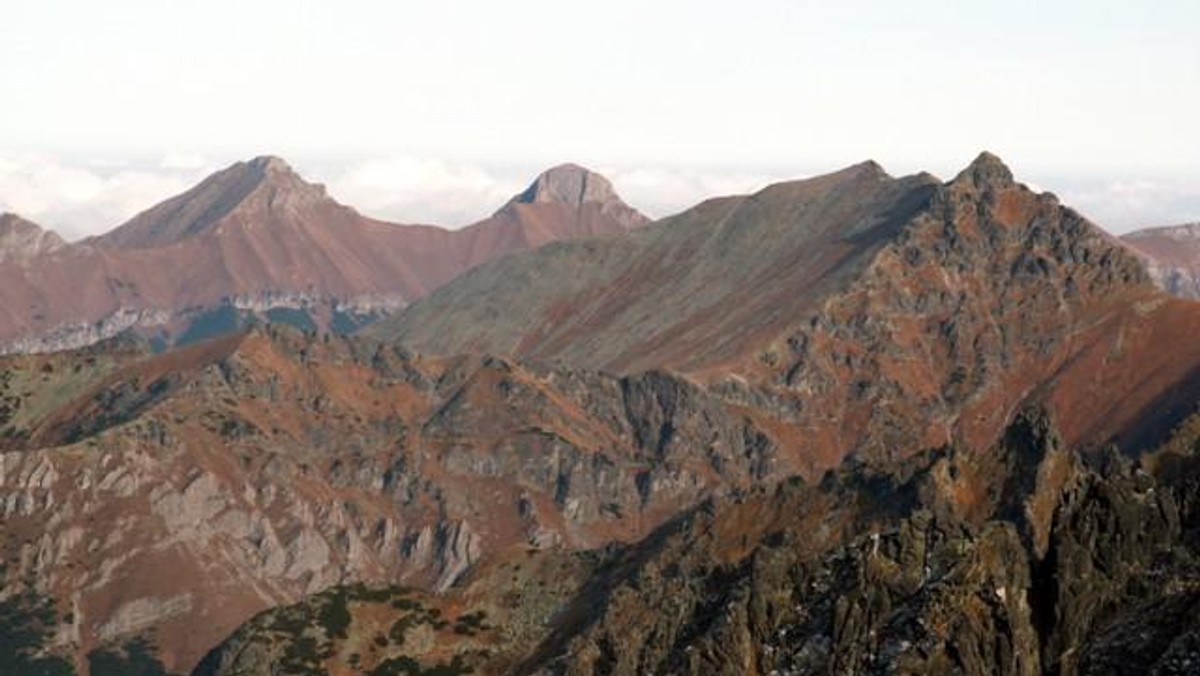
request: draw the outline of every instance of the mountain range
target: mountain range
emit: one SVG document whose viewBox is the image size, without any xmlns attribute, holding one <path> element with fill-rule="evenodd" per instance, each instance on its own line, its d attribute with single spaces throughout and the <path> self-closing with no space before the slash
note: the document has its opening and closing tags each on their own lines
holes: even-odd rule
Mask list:
<svg viewBox="0 0 1200 676">
<path fill-rule="evenodd" d="M 1200 416 L 1200 306 L 1160 290 L 1142 258 L 1069 207 L 1020 183 L 999 158 L 985 152 L 950 181 L 925 174 L 894 178 L 873 162 L 739 196 L 716 198 L 652 224 L 621 203 L 604 180 L 572 166 L 549 171 L 486 222 L 462 233 L 369 223 L 270 159 L 239 165 L 98 239 L 68 246 L 10 217 L 12 270 L 30 259 L 214 260 L 277 284 L 303 250 L 337 251 L 329 233 L 389 232 L 459 242 L 460 266 L 404 297 L 404 307 L 351 336 L 269 324 L 166 350 L 126 333 L 74 350 L 0 357 L 0 673 L 125 674 L 767 674 L 796 673 L 1027 674 L 1190 673 L 1200 661 Z M 332 255 L 294 270 L 331 297 L 358 292 Z M 284 228 L 312 246 L 290 250 L 267 236 Z"/>
<path fill-rule="evenodd" d="M 280 158 L 260 157 L 217 172 L 192 189 L 142 213 L 107 234 L 70 245 L 17 216 L 6 215 L 0 225 L 0 349 L 13 353 L 79 347 L 132 329 L 164 346 L 183 344 L 237 330 L 253 317 L 289 322 L 303 328 L 347 331 L 404 306 L 477 264 L 505 254 L 564 238 L 610 234 L 644 224 L 648 219 L 623 203 L 605 178 L 572 164 L 551 168 L 489 218 L 458 231 L 428 226 L 401 226 L 367 218 L 331 199 L 322 186 L 306 182 Z"/>
</svg>

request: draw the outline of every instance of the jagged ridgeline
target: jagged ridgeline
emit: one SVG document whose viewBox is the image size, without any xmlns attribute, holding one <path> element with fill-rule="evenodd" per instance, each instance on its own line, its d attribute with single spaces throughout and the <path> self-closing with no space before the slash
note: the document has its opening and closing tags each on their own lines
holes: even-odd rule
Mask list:
<svg viewBox="0 0 1200 676">
<path fill-rule="evenodd" d="M 551 245 L 479 265 L 361 336 L 328 336 L 272 325 L 157 354 L 142 342 L 118 340 L 71 352 L 5 357 L 0 363 L 0 497 L 6 589 L 42 598 L 38 646 L 21 652 L 30 659 L 63 659 L 79 672 L 101 664 L 159 664 L 172 673 L 530 673 L 607 674 L 932 673 L 1099 674 L 1125 669 L 1186 674 L 1192 659 L 1196 531 L 1195 411 L 1200 395 L 1200 310 L 1157 290 L 1139 259 L 1055 198 L 1023 187 L 997 158 L 984 154 L 950 182 L 923 175 L 894 179 L 873 163 L 739 197 L 721 198 L 631 232 Z M 504 208 L 519 210 L 576 195 L 579 205 L 608 203 L 606 186 L 572 170 L 539 183 Z"/>
</svg>

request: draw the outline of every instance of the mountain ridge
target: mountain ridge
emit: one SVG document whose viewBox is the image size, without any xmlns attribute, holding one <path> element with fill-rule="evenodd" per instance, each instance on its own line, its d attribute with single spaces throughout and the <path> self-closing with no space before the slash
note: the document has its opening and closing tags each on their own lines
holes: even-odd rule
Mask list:
<svg viewBox="0 0 1200 676">
<path fill-rule="evenodd" d="M 1061 420 L 1069 443 L 1104 443 L 1123 434 L 1133 410 L 1107 411 L 1087 390 L 1088 369 L 1104 359 L 1135 374 L 1148 363 L 1164 363 L 1161 379 L 1105 385 L 1128 394 L 1130 409 L 1149 404 L 1185 373 L 1196 349 L 1161 354 L 1151 343 L 1198 329 L 1196 312 L 1156 291 L 1138 259 L 1052 195 L 1029 191 L 996 156 L 985 152 L 948 183 L 925 174 L 894 180 L 876 166 L 861 165 L 813 179 L 770 186 L 755 194 L 706 204 L 633 233 L 597 242 L 562 243 L 481 266 L 367 332 L 433 353 L 478 352 L 626 374 L 662 367 L 717 387 L 729 397 L 796 413 L 829 464 L 852 452 L 870 453 L 956 442 L 984 448 L 1028 397 L 1048 398 L 1072 413 Z"/>
<path fill-rule="evenodd" d="M 505 254 L 564 238 L 602 236 L 640 225 L 648 220 L 620 201 L 604 179 L 579 168 L 565 172 L 586 185 L 608 186 L 608 190 L 592 189 L 589 198 L 569 207 L 556 198 L 515 205 L 462 230 L 399 225 L 368 218 L 332 199 L 321 185 L 307 182 L 279 157 L 261 156 L 214 173 L 194 187 L 143 212 L 104 235 L 56 248 L 53 258 L 34 251 L 22 256 L 25 265 L 0 263 L 0 300 L 0 352 L 73 348 L 130 329 L 169 344 L 233 330 L 248 323 L 284 318 L 304 327 L 348 331 L 418 298 L 470 267 Z M 534 186 L 564 172 L 560 168 L 535 179 Z"/>
<path fill-rule="evenodd" d="M 324 200 L 329 199 L 323 186 L 306 182 L 281 158 L 274 156 L 260 156 L 246 162 L 239 162 L 206 178 L 195 187 L 146 210 L 109 232 L 86 241 L 101 247 L 147 248 L 175 244 L 186 238 L 201 234 L 238 209 L 247 207 L 245 202 L 261 191 L 260 199 L 266 201 L 269 208 L 287 207 L 289 203 Z M 276 204 L 276 197 L 284 204 Z"/>
</svg>

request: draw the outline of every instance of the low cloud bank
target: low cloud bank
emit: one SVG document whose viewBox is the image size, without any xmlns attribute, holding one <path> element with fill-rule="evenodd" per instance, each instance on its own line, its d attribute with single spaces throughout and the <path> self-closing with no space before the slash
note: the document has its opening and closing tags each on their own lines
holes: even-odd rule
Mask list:
<svg viewBox="0 0 1200 676">
<path fill-rule="evenodd" d="M 0 156 L 0 210 L 17 213 L 74 240 L 110 230 L 144 209 L 186 190 L 229 163 L 191 154 L 171 153 L 154 162 L 132 163 L 102 159 L 72 160 L 46 155 Z M 311 181 L 325 183 L 332 197 L 370 216 L 400 223 L 423 223 L 458 228 L 486 217 L 531 182 L 536 171 L 496 168 L 464 162 L 450 162 L 413 156 L 385 156 L 345 162 L 294 162 L 296 169 Z M 1133 178 L 1042 182 L 1065 202 L 1117 234 L 1141 227 L 1174 224 L 1200 220 L 1200 184 L 1195 182 Z M 631 205 L 654 217 L 670 215 L 711 197 L 752 192 L 774 181 L 799 178 L 775 173 L 685 169 L 652 166 L 592 167 L 612 180 L 619 194 Z"/>
</svg>

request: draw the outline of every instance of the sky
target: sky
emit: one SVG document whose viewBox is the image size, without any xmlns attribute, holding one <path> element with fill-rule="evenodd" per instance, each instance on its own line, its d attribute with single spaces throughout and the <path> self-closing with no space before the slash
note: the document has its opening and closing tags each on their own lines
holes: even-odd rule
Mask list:
<svg viewBox="0 0 1200 676">
<path fill-rule="evenodd" d="M 572 160 L 607 174 L 628 202 L 658 217 L 715 194 L 753 191 L 769 182 L 824 173 L 871 157 L 895 175 L 925 170 L 950 178 L 984 148 L 1002 156 L 1021 180 L 1057 195 L 1112 231 L 1200 220 L 1200 81 L 1200 3 L 1189 0 L 1146 2 L 1008 1 L 813 2 L 802 0 L 523 1 L 392 2 L 283 0 L 107 0 L 103 2 L 14 1 L 4 8 L 0 36 L 0 209 L 14 210 L 72 238 L 106 230 L 222 166 L 261 154 L 281 155 L 309 179 L 327 184 L 333 196 L 379 218 L 459 226 L 484 217 L 549 165 Z"/>
</svg>

